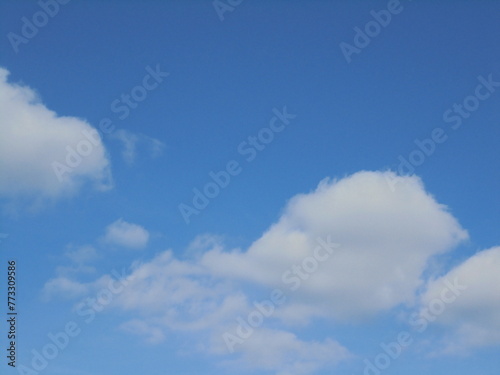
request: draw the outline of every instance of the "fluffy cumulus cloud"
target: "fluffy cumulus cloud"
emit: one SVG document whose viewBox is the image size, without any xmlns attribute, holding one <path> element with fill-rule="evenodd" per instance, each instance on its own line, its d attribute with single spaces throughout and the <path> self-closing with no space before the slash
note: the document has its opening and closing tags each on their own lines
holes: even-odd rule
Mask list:
<svg viewBox="0 0 500 375">
<path fill-rule="evenodd" d="M 134 281 L 113 299 L 113 306 L 134 315 L 134 319 L 121 325 L 123 330 L 139 335 L 151 343 L 161 342 L 171 332 L 181 333 L 198 341 L 194 349 L 217 356 L 222 364 L 232 369 L 241 368 L 278 374 L 309 374 L 321 368 L 352 358 L 350 351 L 327 334 L 305 339 L 292 331 L 297 323 L 305 325 L 317 316 L 335 322 L 351 322 L 375 315 L 402 304 L 416 302 L 417 293 L 424 285 L 423 275 L 432 257 L 448 251 L 467 238 L 467 234 L 446 208 L 429 194 L 418 177 L 397 176 L 389 172 L 360 172 L 336 181 L 325 180 L 312 192 L 295 196 L 287 204 L 280 218 L 259 238 L 246 249 L 226 249 L 220 238 L 203 235 L 195 239 L 185 252 L 186 259 L 180 259 L 170 250 L 159 253 L 153 259 L 133 264 L 130 276 Z M 105 238 L 112 243 L 146 245 L 147 239 L 143 228 L 119 220 L 108 227 Z M 251 296 L 257 290 L 263 291 L 272 303 L 263 314 Z M 250 317 L 256 315 L 256 308 L 264 317 L 256 323 Z M 284 297 L 274 300 L 272 296 L 276 290 Z M 387 179 L 397 182 L 397 189 L 392 188 Z"/>
<path fill-rule="evenodd" d="M 91 182 L 97 189 L 109 189 L 112 185 L 111 181 L 110 164 L 104 147 L 96 130 L 83 120 L 73 117 L 59 116 L 44 105 L 34 90 L 28 87 L 8 82 L 9 71 L 0 67 L 0 173 L 3 177 L 0 181 L 0 195 L 7 197 L 29 196 L 40 198 L 53 198 L 74 194 L 86 182 Z"/>
<path fill-rule="evenodd" d="M 433 320 L 434 324 L 439 324 L 449 328 L 451 332 L 444 341 L 442 347 L 437 350 L 441 353 L 454 354 L 465 354 L 475 348 L 493 345 L 500 345 L 500 247 L 495 247 L 490 249 L 478 252 L 440 278 L 430 281 L 421 299 L 422 311 L 429 306 L 432 308 L 432 301 L 437 301 L 445 299 L 444 308 L 435 307 L 438 313 Z M 443 287 L 447 280 L 456 283 L 460 289 L 456 297 L 443 295 Z"/>
<path fill-rule="evenodd" d="M 444 206 L 427 193 L 419 177 L 400 177 L 388 172 L 361 172 L 337 181 L 323 181 L 312 193 L 299 195 L 291 199 L 280 219 L 245 251 L 223 251 L 219 249 L 206 252 L 201 261 L 213 274 L 229 278 L 242 279 L 270 287 L 282 287 L 294 289 L 294 303 L 281 312 L 285 320 L 302 322 L 315 315 L 325 316 L 340 320 L 362 318 L 413 301 L 415 291 L 422 283 L 421 275 L 431 257 L 449 250 L 466 238 L 467 234 Z M 328 253 L 315 251 L 320 241 L 337 243 L 340 249 L 327 258 Z M 388 178 L 398 180 L 397 189 L 393 191 L 387 183 Z"/>
<path fill-rule="evenodd" d="M 135 224 L 129 223 L 120 218 L 107 227 L 103 240 L 106 243 L 123 247 L 135 249 L 141 249 L 145 247 L 149 240 L 149 232 L 142 226 Z"/>
</svg>

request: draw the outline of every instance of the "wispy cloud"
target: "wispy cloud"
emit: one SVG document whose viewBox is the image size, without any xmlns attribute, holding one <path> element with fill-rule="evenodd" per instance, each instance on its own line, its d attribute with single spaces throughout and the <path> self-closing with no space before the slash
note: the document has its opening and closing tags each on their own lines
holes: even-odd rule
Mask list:
<svg viewBox="0 0 500 375">
<path fill-rule="evenodd" d="M 136 134 L 124 129 L 120 129 L 113 133 L 111 137 L 121 141 L 123 146 L 122 155 L 125 162 L 130 165 L 134 164 L 137 158 L 139 148 L 143 148 L 150 158 L 156 158 L 161 156 L 165 148 L 165 144 L 157 139 L 141 134 Z"/>
</svg>

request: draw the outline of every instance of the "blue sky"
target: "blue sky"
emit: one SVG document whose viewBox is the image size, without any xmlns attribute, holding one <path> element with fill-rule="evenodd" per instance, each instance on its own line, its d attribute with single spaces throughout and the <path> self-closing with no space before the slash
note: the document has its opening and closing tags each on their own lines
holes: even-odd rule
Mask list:
<svg viewBox="0 0 500 375">
<path fill-rule="evenodd" d="M 500 336 L 498 267 L 500 263 L 498 150 L 500 115 L 499 4 L 492 1 L 223 1 L 4 1 L 0 5 L 0 147 L 1 261 L 5 280 L 8 260 L 17 260 L 18 305 L 16 370 L 2 360 L 2 373 L 99 375 L 108 373 L 189 374 L 241 373 L 256 374 L 441 374 L 498 373 Z M 50 336 L 66 329 L 74 333 L 52 359 Z M 247 338 L 242 333 L 250 315 L 257 319 Z M 102 309 L 90 307 L 88 298 L 100 298 Z M 33 367 L 34 350 L 42 356 L 39 370 Z M 2 348 L 7 346 L 6 322 L 1 329 Z M 391 345 L 398 337 L 408 345 Z"/>
</svg>

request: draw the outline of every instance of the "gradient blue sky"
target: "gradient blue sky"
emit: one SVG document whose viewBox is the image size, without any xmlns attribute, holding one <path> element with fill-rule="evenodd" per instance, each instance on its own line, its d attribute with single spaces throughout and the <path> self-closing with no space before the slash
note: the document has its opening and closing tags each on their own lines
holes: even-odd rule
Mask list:
<svg viewBox="0 0 500 375">
<path fill-rule="evenodd" d="M 83 183 L 68 196 L 58 192 L 50 197 L 35 185 L 29 193 L 16 190 L 16 180 L 32 170 L 22 163 L 23 146 L 15 158 L 2 152 L 2 179 L 10 182 L 1 186 L 2 224 L 0 232 L 9 234 L 0 244 L 1 265 L 13 257 L 18 262 L 19 312 L 18 364 L 30 365 L 33 349 L 39 350 L 48 342 L 47 333 L 60 331 L 69 320 L 77 321 L 83 329 L 41 374 L 208 374 L 237 372 L 261 374 L 293 374 L 292 370 L 227 367 L 234 356 L 208 351 L 205 333 L 186 332 L 154 322 L 165 338 L 151 344 L 123 328 L 127 321 L 149 322 L 148 314 L 119 304 L 110 306 L 88 325 L 73 311 L 78 302 L 99 289 L 96 280 L 116 269 L 131 272 L 171 248 L 178 261 L 197 263 L 189 253 L 209 251 L 206 247 L 194 250 L 193 241 L 203 235 L 214 243 L 223 242 L 224 253 L 239 247 L 243 253 L 286 214 L 287 201 L 298 194 L 312 194 L 324 177 L 341 180 L 360 171 L 402 172 L 400 155 L 406 159 L 417 148 L 415 141 L 430 138 L 435 128 L 442 128 L 448 138 L 413 171 L 424 182 L 408 188 L 431 194 L 468 233 L 468 238 L 446 248 L 447 254 L 429 257 L 421 279 L 427 288 L 413 291 L 417 302 L 432 294 L 432 281 L 480 252 L 500 245 L 498 222 L 500 210 L 499 188 L 500 88 L 494 89 L 456 130 L 442 118 L 446 111 L 476 92 L 480 76 L 500 82 L 500 3 L 492 1 L 400 1 L 401 12 L 348 63 L 339 47 L 342 42 L 353 44 L 355 26 L 363 29 L 374 18 L 369 12 L 387 9 L 387 1 L 244 1 L 220 20 L 211 1 L 70 1 L 15 53 L 7 34 L 21 34 L 22 16 L 31 20 L 40 7 L 35 1 L 1 1 L 0 6 L 0 67 L 11 73 L 2 87 L 27 86 L 36 92 L 44 106 L 58 115 L 75 117 L 96 128 L 103 118 L 110 118 L 117 129 L 110 135 L 102 133 L 102 160 L 108 160 L 113 183 L 105 192 L 93 187 L 90 175 L 82 175 Z M 353 355 L 337 364 L 324 362 L 296 374 L 363 374 L 364 360 L 380 353 L 380 342 L 392 340 L 401 330 L 410 330 L 403 314 L 418 309 L 420 301 L 411 306 L 401 303 L 352 322 L 332 317 L 312 318 L 305 326 L 276 321 L 269 323 L 305 341 L 335 340 Z M 490 328 L 498 335 L 463 353 L 435 354 L 439 341 L 455 333 L 457 323 L 451 317 L 449 323 L 432 325 L 382 373 L 389 374 L 469 374 L 473 371 L 486 375 L 499 373 L 500 321 Z M 193 215 L 187 225 L 179 211 L 179 203 L 191 204 L 194 188 L 202 189 L 210 181 L 209 172 L 222 170 L 230 160 L 237 160 L 242 170 L 199 215 Z M 296 117 L 249 163 L 237 147 L 270 123 L 274 108 L 285 108 Z M 148 68 L 158 66 L 169 75 L 122 121 L 110 105 L 143 81 Z M 106 237 L 107 228 L 121 218 L 139 235 L 147 233 L 148 240 L 135 246 Z M 234 278 L 228 281 L 233 291 L 243 290 L 249 301 L 267 298 L 271 287 Z M 61 288 L 47 296 L 49 283 L 63 275 L 74 282 L 79 293 Z M 91 245 L 96 257 L 80 263 L 71 260 L 67 253 Z M 483 305 L 498 307 L 500 294 L 491 277 L 492 296 Z M 12 118 L 2 115 L 2 138 L 11 143 L 6 125 Z M 134 156 L 122 156 L 127 141 L 137 147 Z M 85 263 L 91 270 L 61 271 L 60 267 L 80 267 Z M 50 164 L 44 163 L 39 170 L 54 178 Z M 2 359 L 2 373 L 16 374 Z M 34 166 L 45 157 L 33 153 Z M 6 346 L 4 322 L 0 342 Z M 62 140 L 47 148 L 68 145 Z M 50 138 L 41 126 L 44 139 Z"/>
</svg>

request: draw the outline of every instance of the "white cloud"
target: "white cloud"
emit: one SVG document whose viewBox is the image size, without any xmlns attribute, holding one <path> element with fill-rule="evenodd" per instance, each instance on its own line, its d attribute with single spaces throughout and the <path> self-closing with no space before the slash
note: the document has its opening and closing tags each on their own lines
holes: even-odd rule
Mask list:
<svg viewBox="0 0 500 375">
<path fill-rule="evenodd" d="M 56 198 L 76 193 L 85 182 L 92 182 L 97 189 L 108 189 L 112 186 L 111 179 L 110 164 L 104 147 L 95 129 L 83 120 L 73 117 L 59 116 L 44 105 L 34 90 L 28 87 L 7 82 L 9 71 L 0 67 L 0 175 L 0 195 L 8 197 L 30 196 L 38 199 L 49 198 Z M 60 180 L 53 168 L 53 162 L 58 162 L 65 165 L 69 147 L 75 151 L 83 143 L 91 146 L 91 152 L 74 165 L 69 172 L 61 173 Z M 85 132 L 94 136 L 93 144 L 84 136 Z"/>
<path fill-rule="evenodd" d="M 246 316 L 251 309 L 247 296 L 237 289 L 229 282 L 215 279 L 208 274 L 207 270 L 195 263 L 177 260 L 170 251 L 165 251 L 147 263 L 136 264 L 131 276 L 135 281 L 116 297 L 116 304 L 126 310 L 139 312 L 144 319 L 126 324 L 127 331 L 146 337 L 150 343 L 159 342 L 162 337 L 157 329 L 161 327 L 170 330 L 183 332 L 188 335 L 195 334 L 199 344 L 192 348 L 224 358 L 229 353 L 222 335 L 227 331 L 233 332 L 238 316 Z M 220 363 L 234 369 L 243 367 L 247 368 L 274 371 L 278 374 L 309 374 L 327 364 L 334 364 L 351 357 L 349 351 L 333 340 L 328 338 L 322 342 L 302 341 L 294 333 L 261 327 L 247 340 L 237 347 L 237 359 L 224 360 Z"/>
<path fill-rule="evenodd" d="M 494 247 L 475 254 L 440 278 L 430 281 L 425 292 L 421 298 L 422 307 L 428 306 L 432 300 L 439 299 L 443 286 L 444 280 L 457 281 L 466 288 L 444 310 L 436 319 L 435 323 L 448 327 L 451 331 L 450 335 L 444 342 L 444 347 L 438 352 L 452 354 L 464 354 L 475 348 L 493 345 L 500 345 L 500 247 Z"/>
<path fill-rule="evenodd" d="M 69 246 L 68 250 L 65 252 L 65 256 L 73 262 L 77 264 L 83 264 L 88 262 L 97 258 L 97 251 L 93 246 L 89 245 L 86 245 L 78 247 Z"/>
<path fill-rule="evenodd" d="M 467 238 L 467 234 L 443 205 L 438 204 L 425 190 L 418 177 L 400 177 L 388 172 L 360 172 L 338 181 L 323 181 L 313 193 L 296 195 L 288 204 L 281 218 L 244 252 L 238 250 L 227 252 L 216 249 L 206 252 L 201 261 L 214 275 L 235 279 L 241 279 L 267 286 L 288 288 L 300 281 L 300 288 L 294 293 L 294 303 L 280 312 L 285 320 L 301 322 L 315 315 L 327 316 L 342 320 L 352 320 L 390 309 L 402 303 L 412 303 L 416 288 L 422 284 L 421 276 L 430 258 L 451 249 L 458 243 Z M 306 280 L 290 271 L 283 279 L 284 272 L 293 265 L 299 266 L 306 257 L 313 255 L 317 238 L 329 238 L 341 245 L 342 250 L 320 265 L 318 270 Z M 398 180 L 398 188 L 392 192 L 387 182 L 387 178 Z"/>
<path fill-rule="evenodd" d="M 123 143 L 123 147 L 122 156 L 127 164 L 133 164 L 137 157 L 137 151 L 139 144 L 146 148 L 151 158 L 155 158 L 161 156 L 165 147 L 164 143 L 154 138 L 149 137 L 142 134 L 135 134 L 127 130 L 123 129 L 119 129 L 112 134 L 113 138 L 117 139 Z"/>
<path fill-rule="evenodd" d="M 151 325 L 142 320 L 137 319 L 133 319 L 122 324 L 119 328 L 125 331 L 136 335 L 143 336 L 148 343 L 153 344 L 157 344 L 164 341 L 165 337 L 164 333 L 162 329 Z"/>
<path fill-rule="evenodd" d="M 331 338 L 326 337 L 320 341 L 304 341 L 295 334 L 279 327 L 291 327 L 289 323 L 307 324 L 315 316 L 332 318 L 339 321 L 352 321 L 386 311 L 403 303 L 413 303 L 418 289 L 423 283 L 422 275 L 431 257 L 449 250 L 468 236 L 443 205 L 438 204 L 426 191 L 418 177 L 399 177 L 387 172 L 361 172 L 337 181 L 323 181 L 315 191 L 292 198 L 278 221 L 247 249 L 225 250 L 220 238 L 208 235 L 198 236 L 188 247 L 189 260 L 180 260 L 169 250 L 162 252 L 149 261 L 133 264 L 131 277 L 134 281 L 113 299 L 113 306 L 135 314 L 139 320 L 121 327 L 144 337 L 151 342 L 159 342 L 162 336 L 158 330 L 181 332 L 189 337 L 193 334 L 199 344 L 194 348 L 216 356 L 227 366 L 240 365 L 251 370 L 273 371 L 280 375 L 312 373 L 323 366 L 350 358 L 349 351 Z M 287 296 L 285 304 L 276 307 L 273 314 L 265 319 L 249 338 L 236 347 L 235 357 L 227 357 L 229 353 L 222 333 L 232 332 L 240 317 L 247 317 L 254 307 L 250 297 L 257 286 L 271 292 L 272 288 L 281 288 Z M 291 292 L 291 283 L 282 280 L 282 274 L 315 253 L 318 238 L 339 243 L 342 249 L 318 265 L 318 270 L 300 282 L 300 288 Z M 130 237 L 115 233 L 128 233 L 129 224 L 119 220 L 108 227 L 106 238 L 129 238 L 120 243 L 131 243 Z M 397 180 L 397 189 L 393 192 L 387 182 L 388 177 Z"/>
<path fill-rule="evenodd" d="M 120 218 L 111 224 L 106 228 L 106 232 L 103 239 L 105 243 L 136 249 L 141 249 L 145 247 L 149 240 L 149 232 L 142 226 L 135 224 L 129 223 Z"/>
<path fill-rule="evenodd" d="M 60 276 L 52 279 L 47 282 L 44 286 L 42 293 L 42 299 L 49 300 L 55 296 L 62 296 L 65 298 L 75 298 L 80 297 L 86 294 L 89 290 L 87 285 L 70 279 L 64 276 Z"/>
<path fill-rule="evenodd" d="M 145 316 L 155 316 L 160 317 L 163 325 L 171 329 L 178 330 L 193 331 L 205 329 L 217 324 L 226 317 L 232 314 L 243 311 L 247 305 L 245 297 L 233 291 L 226 282 L 213 280 L 199 265 L 177 260 L 169 250 L 159 254 L 149 262 L 135 265 L 135 269 L 130 276 L 135 280 L 117 299 L 117 303 L 125 309 L 138 311 Z"/>
<path fill-rule="evenodd" d="M 352 358 L 353 356 L 348 350 L 335 341 L 328 338 L 321 342 L 300 340 L 295 334 L 286 331 L 262 328 L 254 332 L 254 334 L 237 349 L 241 355 L 237 360 L 227 360 L 222 363 L 234 371 L 243 368 L 250 368 L 254 370 L 271 371 L 277 375 L 301 375 L 310 374 L 326 366 L 333 366 L 342 361 Z"/>
<path fill-rule="evenodd" d="M 196 259 L 200 258 L 204 252 L 215 249 L 222 250 L 224 245 L 223 244 L 223 238 L 220 236 L 209 234 L 208 233 L 196 236 L 188 245 L 184 253 L 186 257 Z"/>
<path fill-rule="evenodd" d="M 92 245 L 75 246 L 71 244 L 67 246 L 67 250 L 63 255 L 71 261 L 71 265 L 67 266 L 59 266 L 56 270 L 58 275 L 63 276 L 67 276 L 86 273 L 88 274 L 96 272 L 96 268 L 88 264 L 99 257 L 96 250 Z"/>
</svg>

